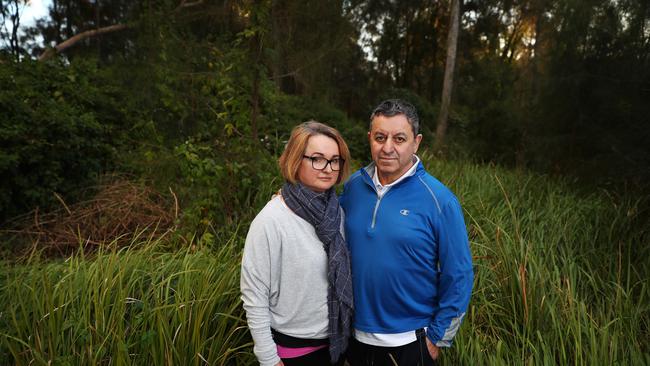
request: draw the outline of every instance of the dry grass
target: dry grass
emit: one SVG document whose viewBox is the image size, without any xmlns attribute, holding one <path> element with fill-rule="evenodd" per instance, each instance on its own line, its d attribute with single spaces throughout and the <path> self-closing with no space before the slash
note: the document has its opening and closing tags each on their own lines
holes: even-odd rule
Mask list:
<svg viewBox="0 0 650 366">
<path fill-rule="evenodd" d="M 164 196 L 146 185 L 135 183 L 121 176 L 106 176 L 100 185 L 92 188 L 96 193 L 91 199 L 70 205 L 66 203 L 62 197 L 54 193 L 61 204 L 60 208 L 43 214 L 37 208 L 28 216 L 21 219 L 16 230 L 6 231 L 33 244 L 28 248 L 30 252 L 39 251 L 49 257 L 68 256 L 82 247 L 85 252 L 91 252 L 108 243 L 119 247 L 129 244 L 135 236 L 160 237 L 173 228 L 178 215 L 178 206 L 175 194 L 170 190 L 170 195 Z"/>
</svg>

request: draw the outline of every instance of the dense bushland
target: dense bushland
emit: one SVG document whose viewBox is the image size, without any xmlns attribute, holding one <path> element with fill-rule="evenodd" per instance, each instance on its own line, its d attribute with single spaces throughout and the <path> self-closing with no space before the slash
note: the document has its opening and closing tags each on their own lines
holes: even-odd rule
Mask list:
<svg viewBox="0 0 650 366">
<path fill-rule="evenodd" d="M 48 16 L 29 28 L 17 19 L 26 2 L 0 1 L 5 26 L 0 33 L 0 172 L 5 179 L 0 184 L 0 222 L 35 209 L 46 210 L 59 203 L 54 191 L 69 203 L 81 198 L 81 188 L 92 185 L 98 175 L 115 170 L 147 181 L 163 192 L 173 187 L 184 210 L 183 220 L 195 227 L 206 220 L 220 225 L 237 219 L 242 214 L 236 209 L 250 204 L 248 189 L 259 184 L 254 173 L 264 170 L 273 175 L 272 161 L 293 124 L 314 118 L 341 128 L 358 160 L 367 158 L 364 135 L 369 111 L 382 98 L 402 97 L 413 102 L 420 112 L 426 144 L 434 140 L 445 62 L 449 2 L 403 2 L 384 6 L 378 1 L 319 2 L 289 1 L 140 1 L 106 0 L 99 2 L 59 1 L 52 4 Z M 507 2 L 488 0 L 462 6 L 457 66 L 446 151 L 450 155 L 554 174 L 580 176 L 585 182 L 646 184 L 650 154 L 647 143 L 650 81 L 647 34 L 648 8 L 644 1 L 585 1 Z M 113 26 L 120 29 L 84 39 L 54 57 L 37 62 L 31 57 L 57 53 L 43 50 L 92 30 Z M 242 190 L 217 194 L 213 191 L 226 185 L 241 185 Z M 213 193 L 195 186 L 212 184 Z"/>
<path fill-rule="evenodd" d="M 356 167 L 369 160 L 366 138 L 368 112 L 381 99 L 401 96 L 418 106 L 426 145 L 433 141 L 445 61 L 448 2 L 395 2 L 383 7 L 378 1 L 138 1 L 108 0 L 89 2 L 58 0 L 50 10 L 50 16 L 17 38 L 0 30 L 0 363 L 17 364 L 245 364 L 253 362 L 237 290 L 240 249 L 249 222 L 281 184 L 275 162 L 293 126 L 312 118 L 339 128 L 350 145 Z M 650 364 L 648 287 L 649 199 L 641 188 L 648 176 L 649 58 L 647 36 L 648 7 L 644 1 L 500 1 L 465 2 L 446 154 L 461 161 L 435 159 L 424 153 L 429 170 L 456 191 L 465 208 L 477 273 L 473 301 L 455 347 L 444 354 L 443 364 Z M 48 46 L 107 25 L 123 25 L 122 31 L 86 39 L 50 60 L 36 63 L 27 52 L 40 55 L 39 34 Z M 105 198 L 96 184 L 106 175 L 118 177 L 143 200 Z M 60 224 L 63 235 L 79 240 L 64 251 L 43 247 L 61 240 L 43 225 L 42 218 Z M 5 26 L 17 23 L 1 5 L 21 6 L 27 2 L 0 1 Z M 147 210 L 148 196 L 164 198 L 155 210 Z M 117 235 L 96 242 L 93 229 Z M 33 234 L 53 240 L 23 240 Z M 94 217 L 77 208 L 90 207 Z M 144 229 L 162 229 L 151 236 Z M 527 173 L 527 168 L 550 176 Z"/>
<path fill-rule="evenodd" d="M 0 222 L 39 206 L 48 210 L 56 200 L 55 193 L 65 196 L 93 184 L 100 172 L 110 170 L 115 166 L 116 153 L 123 141 L 128 120 L 120 106 L 116 90 L 92 63 L 77 63 L 69 67 L 59 64 L 43 64 L 27 61 L 20 63 L 6 62 L 0 56 L 0 147 Z"/>
<path fill-rule="evenodd" d="M 443 353 L 443 364 L 545 365 L 556 364 L 642 364 L 650 362 L 650 320 L 648 246 L 649 236 L 647 198 L 613 195 L 607 192 L 583 194 L 566 181 L 489 166 L 435 160 L 425 151 L 423 158 L 429 170 L 456 191 L 465 209 L 474 260 L 476 279 L 472 301 L 454 347 Z M 106 250 L 91 258 L 80 252 L 65 260 L 45 261 L 34 255 L 21 261 L 3 262 L 0 277 L 0 358 L 5 363 L 28 364 L 64 363 L 169 364 L 253 364 L 252 349 L 246 330 L 238 292 L 238 271 L 247 222 L 239 221 L 228 238 L 205 240 L 196 239 L 188 246 L 170 250 L 168 241 L 134 238 L 132 246 L 119 250 Z M 250 208 L 255 213 L 279 186 L 279 182 L 265 179 Z"/>
</svg>

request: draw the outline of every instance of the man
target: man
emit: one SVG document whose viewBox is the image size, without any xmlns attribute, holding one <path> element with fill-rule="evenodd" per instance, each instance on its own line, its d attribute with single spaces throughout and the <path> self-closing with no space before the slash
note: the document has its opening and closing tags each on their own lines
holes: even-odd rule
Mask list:
<svg viewBox="0 0 650 366">
<path fill-rule="evenodd" d="M 345 209 L 345 232 L 350 249 L 354 294 L 355 318 L 354 322 L 355 334 L 348 351 L 348 360 L 351 365 L 434 365 L 441 347 L 450 347 L 469 303 L 473 282 L 472 261 L 461 207 L 452 192 L 436 179 L 426 172 L 416 153 L 423 136 L 418 133 L 419 122 L 416 110 L 412 105 L 400 100 L 385 100 L 373 111 L 368 135 L 373 163 L 355 173 L 346 183 L 340 205 Z"/>
</svg>

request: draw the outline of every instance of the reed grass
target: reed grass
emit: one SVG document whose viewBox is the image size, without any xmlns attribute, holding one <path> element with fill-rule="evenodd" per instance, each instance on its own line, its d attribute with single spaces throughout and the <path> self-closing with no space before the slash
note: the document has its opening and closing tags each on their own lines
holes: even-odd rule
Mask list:
<svg viewBox="0 0 650 366">
<path fill-rule="evenodd" d="M 2 268 L 2 284 L 0 295 L 0 364 L 111 365 L 218 365 L 251 363 L 250 343 L 238 294 L 241 237 L 235 236 L 215 250 L 195 246 L 171 253 L 160 251 L 158 240 L 140 245 L 140 249 L 127 248 L 99 254 L 89 261 L 82 252 L 62 262 L 48 263 L 32 260 L 22 265 Z"/>
<path fill-rule="evenodd" d="M 423 158 L 429 170 L 456 192 L 465 209 L 476 274 L 473 297 L 464 322 L 452 348 L 443 352 L 441 365 L 645 365 L 650 364 L 650 312 L 648 259 L 650 252 L 649 198 L 645 197 L 616 197 L 606 192 L 581 193 L 565 180 L 471 164 L 438 161 L 425 154 Z"/>
<path fill-rule="evenodd" d="M 452 348 L 442 351 L 441 365 L 650 365 L 649 223 L 650 200 L 646 197 L 620 196 L 604 191 L 583 193 L 564 180 L 469 163 L 437 161 L 425 152 L 422 157 L 428 170 L 455 191 L 464 207 L 473 255 L 476 276 L 473 296 L 464 322 Z M 129 248 L 104 250 L 90 258 L 80 252 L 64 261 L 43 261 L 36 256 L 21 263 L 0 262 L 0 364 L 32 365 L 247 365 L 255 363 L 239 296 L 239 268 L 246 223 L 240 223 L 226 235 L 224 229 L 210 239 L 220 241 L 212 246 L 199 242 L 175 251 L 158 239 L 138 238 Z M 260 209 L 268 197 L 254 201 Z M 262 189 L 264 195 L 278 187 Z"/>
</svg>

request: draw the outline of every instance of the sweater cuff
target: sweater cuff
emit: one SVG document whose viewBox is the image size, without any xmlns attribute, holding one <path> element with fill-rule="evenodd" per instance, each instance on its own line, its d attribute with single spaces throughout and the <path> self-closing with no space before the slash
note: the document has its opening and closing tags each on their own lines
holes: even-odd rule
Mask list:
<svg viewBox="0 0 650 366">
<path fill-rule="evenodd" d="M 274 366 L 278 364 L 281 360 L 279 356 L 278 357 L 276 353 L 275 357 L 268 360 L 262 361 L 260 361 L 260 366 Z"/>
</svg>

